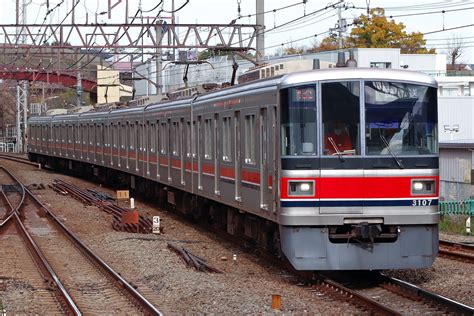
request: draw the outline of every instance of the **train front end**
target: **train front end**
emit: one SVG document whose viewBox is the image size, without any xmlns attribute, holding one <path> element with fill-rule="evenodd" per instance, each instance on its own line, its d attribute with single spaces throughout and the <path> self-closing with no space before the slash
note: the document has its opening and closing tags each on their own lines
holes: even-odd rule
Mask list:
<svg viewBox="0 0 474 316">
<path fill-rule="evenodd" d="M 279 98 L 280 142 L 279 220 L 282 251 L 295 268 L 301 270 L 354 270 L 422 268 L 431 266 L 437 255 L 438 247 L 438 198 L 439 190 L 437 128 L 437 85 L 431 77 L 418 73 L 391 70 L 346 69 L 342 70 L 323 70 L 287 76 L 281 86 Z"/>
</svg>

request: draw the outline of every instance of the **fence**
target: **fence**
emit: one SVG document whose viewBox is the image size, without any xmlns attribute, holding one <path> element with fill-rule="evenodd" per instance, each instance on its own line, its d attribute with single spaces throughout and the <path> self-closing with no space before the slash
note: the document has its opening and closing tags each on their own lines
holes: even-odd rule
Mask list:
<svg viewBox="0 0 474 316">
<path fill-rule="evenodd" d="M 440 202 L 439 205 L 439 210 L 441 215 L 461 215 L 474 216 L 474 200 L 465 200 L 463 201 L 448 201 Z"/>
<path fill-rule="evenodd" d="M 0 152 L 14 152 L 15 150 L 15 144 L 13 143 L 8 143 L 0 142 Z"/>
</svg>

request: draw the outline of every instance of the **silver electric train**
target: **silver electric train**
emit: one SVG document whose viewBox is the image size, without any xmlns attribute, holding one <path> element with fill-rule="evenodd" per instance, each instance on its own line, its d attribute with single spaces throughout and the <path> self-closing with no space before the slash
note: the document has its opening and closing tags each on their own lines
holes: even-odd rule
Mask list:
<svg viewBox="0 0 474 316">
<path fill-rule="evenodd" d="M 161 202 L 173 205 L 175 209 L 224 229 L 230 234 L 253 241 L 262 247 L 287 258 L 297 270 L 353 270 L 421 268 L 431 266 L 438 252 L 438 197 L 439 191 L 437 130 L 437 84 L 432 77 L 417 72 L 377 69 L 345 68 L 306 71 L 247 83 L 196 96 L 139 107 L 71 115 L 32 117 L 29 121 L 29 159 L 69 172 L 116 184 L 120 182 Z"/>
</svg>

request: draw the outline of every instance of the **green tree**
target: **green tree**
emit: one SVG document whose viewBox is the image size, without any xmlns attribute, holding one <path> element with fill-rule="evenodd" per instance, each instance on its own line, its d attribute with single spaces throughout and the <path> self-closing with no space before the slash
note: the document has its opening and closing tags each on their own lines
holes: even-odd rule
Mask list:
<svg viewBox="0 0 474 316">
<path fill-rule="evenodd" d="M 402 23 L 398 23 L 391 19 L 386 18 L 384 8 L 375 8 L 370 11 L 370 16 L 362 15 L 353 22 L 355 26 L 351 31 L 350 35 L 343 39 L 343 44 L 344 48 L 349 48 L 353 47 L 362 48 L 400 48 L 402 53 L 435 53 L 435 49 L 427 49 L 423 34 L 419 32 L 407 33 L 405 30 L 406 26 Z M 337 38 L 329 37 L 324 39 L 318 47 L 313 47 L 312 49 L 321 51 L 335 49 L 337 48 Z"/>
</svg>

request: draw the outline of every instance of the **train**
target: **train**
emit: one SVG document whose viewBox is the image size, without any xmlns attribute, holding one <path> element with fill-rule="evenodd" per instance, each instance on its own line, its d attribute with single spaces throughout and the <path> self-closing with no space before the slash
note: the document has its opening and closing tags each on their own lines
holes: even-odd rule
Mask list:
<svg viewBox="0 0 474 316">
<path fill-rule="evenodd" d="M 32 161 L 117 184 L 119 180 L 131 188 L 198 220 L 202 220 L 235 236 L 250 241 L 287 260 L 298 270 L 369 270 L 423 268 L 431 266 L 438 253 L 438 221 L 439 175 L 437 109 L 437 83 L 431 76 L 416 72 L 388 69 L 338 68 L 298 72 L 250 82 L 186 98 L 171 100 L 145 106 L 79 114 L 30 117 L 28 155 Z"/>
</svg>

